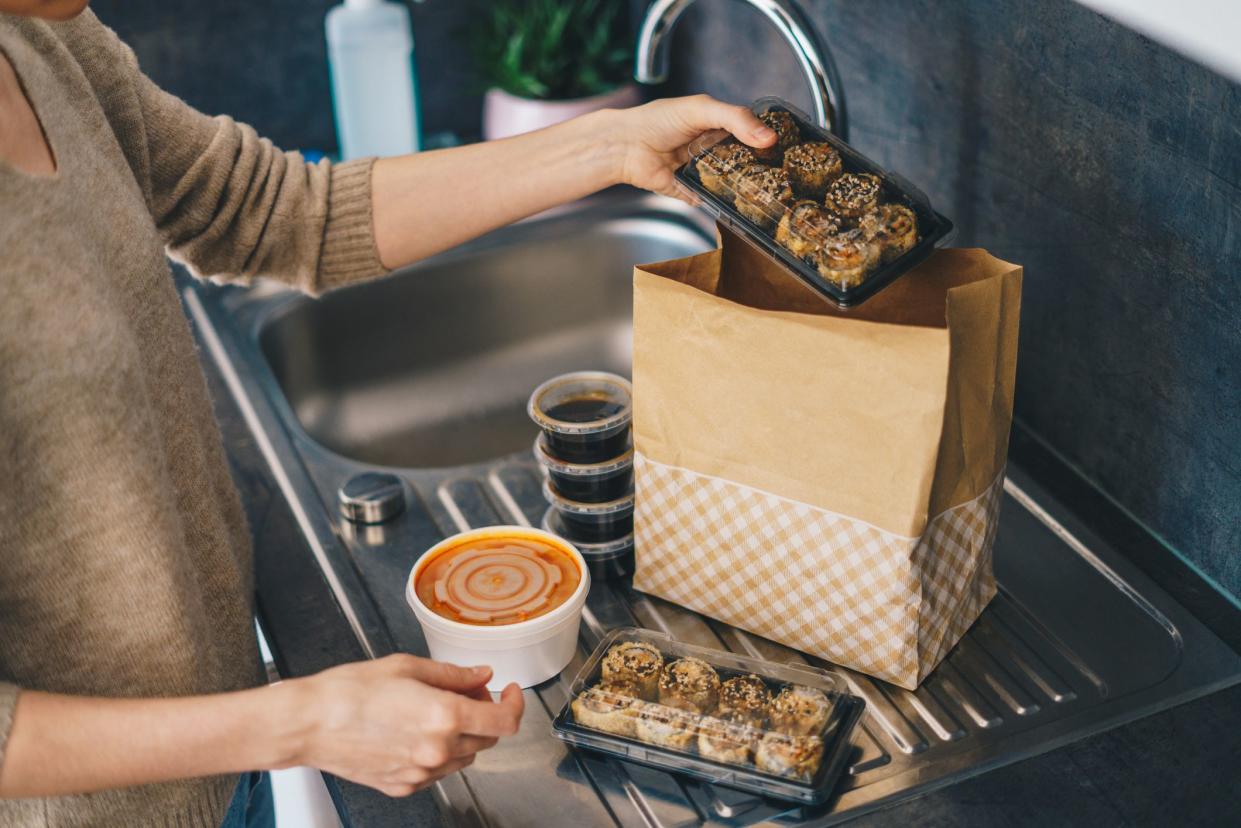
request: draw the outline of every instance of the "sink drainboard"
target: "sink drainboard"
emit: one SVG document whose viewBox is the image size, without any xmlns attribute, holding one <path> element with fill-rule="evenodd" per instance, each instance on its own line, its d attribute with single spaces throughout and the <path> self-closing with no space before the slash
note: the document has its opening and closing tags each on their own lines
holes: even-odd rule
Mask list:
<svg viewBox="0 0 1241 828">
<path fill-rule="evenodd" d="M 594 583 L 586 608 L 578 654 L 560 678 L 528 691 L 526 720 L 518 737 L 480 756 L 475 766 L 439 786 L 444 810 L 462 824 L 542 824 L 548 799 L 557 801 L 558 824 L 650 826 L 792 824 L 824 826 L 1054 747 L 1241 680 L 1241 658 L 1120 557 L 1099 546 L 1088 546 L 1026 493 L 1034 486 L 1015 469 L 1007 482 L 994 558 L 1000 593 L 932 677 L 912 692 L 813 658 L 616 583 Z M 569 682 L 606 630 L 630 624 L 661 630 L 682 640 L 779 661 L 805 661 L 837 670 L 867 703 L 848 774 L 833 801 L 816 809 L 797 807 L 566 748 L 550 736 L 550 721 L 567 701 Z M 369 599 L 392 638 L 388 644 L 372 642 L 377 654 L 393 648 L 426 653 L 420 634 L 401 597 L 404 579 L 419 552 L 441 537 L 466 528 L 512 522 L 537 525 L 544 509 L 537 467 L 520 457 L 466 471 L 407 474 L 415 496 L 408 517 L 370 537 L 346 533 L 347 553 L 360 578 Z M 330 506 L 335 477 L 323 475 L 316 481 L 324 504 Z"/>
</svg>

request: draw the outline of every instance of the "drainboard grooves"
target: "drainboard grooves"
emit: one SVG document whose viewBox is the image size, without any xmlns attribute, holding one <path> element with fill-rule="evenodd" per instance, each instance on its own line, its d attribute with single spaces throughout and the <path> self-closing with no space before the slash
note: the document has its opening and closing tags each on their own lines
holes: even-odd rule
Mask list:
<svg viewBox="0 0 1241 828">
<path fill-rule="evenodd" d="M 722 787 L 714 787 L 706 785 L 692 784 L 688 786 L 691 798 L 702 810 L 722 820 L 727 820 L 729 825 L 750 825 L 767 818 L 768 814 L 760 812 L 755 813 L 765 802 L 760 797 Z"/>
<path fill-rule="evenodd" d="M 709 648 L 720 648 L 722 643 L 702 616 L 658 598 L 653 598 L 636 591 L 628 590 L 627 595 L 630 606 L 642 626 L 652 627 L 665 632 L 679 641 Z"/>
<path fill-rule="evenodd" d="M 860 756 L 849 766 L 849 774 L 855 778 L 869 771 L 890 764 L 891 756 L 882 746 L 878 739 L 871 730 L 871 724 L 864 718 L 853 734 L 854 747 L 860 749 Z"/>
<path fill-rule="evenodd" d="M 688 787 L 691 798 L 706 813 L 712 816 L 711 824 L 741 828 L 778 819 L 803 814 L 803 809 L 799 806 L 747 794 L 739 791 L 702 784 L 693 784 Z"/>
<path fill-rule="evenodd" d="M 978 645 L 971 635 L 967 635 L 956 647 L 956 666 L 978 688 L 987 687 L 1006 705 L 1014 712 L 1023 716 L 1033 715 L 1039 711 L 1040 707 L 1000 666 L 991 655 Z"/>
<path fill-rule="evenodd" d="M 612 759 L 586 751 L 571 750 L 571 754 L 606 804 L 615 822 L 621 825 L 631 825 L 635 828 L 650 828 L 658 824 L 636 787 L 626 774 L 625 765 Z M 537 824 L 545 824 L 546 819 Z"/>
<path fill-rule="evenodd" d="M 656 825 L 666 828 L 695 825 L 702 821 L 703 815 L 673 774 L 633 763 L 625 763 L 623 771 L 633 784 L 645 807 L 656 819 Z"/>
<path fill-rule="evenodd" d="M 747 632 L 715 620 L 709 618 L 708 622 L 718 637 L 732 650 L 753 657 L 784 664 L 816 666 L 838 674 L 838 670 L 825 662 L 814 664 L 802 653 L 759 636 Z"/>
<path fill-rule="evenodd" d="M 1092 669 L 1089 664 L 1070 647 L 1033 616 L 1021 604 L 1010 596 L 1001 584 L 999 593 L 988 609 L 1000 618 L 1011 629 L 1017 632 L 1018 637 L 1030 643 L 1033 648 L 1041 652 L 1054 653 L 1094 686 L 1099 695 L 1105 698 L 1108 694 L 1108 683 Z M 1043 646 L 1034 646 L 1035 641 L 1042 642 Z"/>
<path fill-rule="evenodd" d="M 913 755 L 926 750 L 929 745 L 924 737 L 891 701 L 883 690 L 882 685 L 867 677 L 856 673 L 849 673 L 848 681 L 855 694 L 863 697 L 866 702 L 866 715 L 875 721 L 889 737 L 894 745 L 902 754 Z"/>
<path fill-rule="evenodd" d="M 592 589 L 588 594 L 586 604 L 602 630 L 591 644 L 593 649 L 605 631 L 628 626 L 639 626 L 637 619 L 617 589 L 601 590 L 594 589 L 592 584 Z"/>
<path fill-rule="evenodd" d="M 494 469 L 488 476 L 488 480 L 499 502 L 510 512 L 521 514 L 530 525 L 537 527 L 541 525 L 542 517 L 547 508 L 547 504 L 543 496 L 541 486 L 542 477 L 529 467 L 521 464 L 507 464 Z"/>
<path fill-rule="evenodd" d="M 1076 699 L 1077 695 L 1057 672 L 1044 661 L 997 616 L 985 616 L 975 625 L 978 633 L 991 651 L 1005 652 L 1010 662 L 1020 670 L 1022 674 L 1052 701 L 1058 703 L 1066 703 Z"/>
<path fill-rule="evenodd" d="M 938 677 L 941 686 L 957 703 L 980 727 L 988 729 L 1000 726 L 1004 721 L 1003 717 L 996 707 L 975 688 L 957 668 L 954 661 L 946 660 L 936 670 L 933 678 Z"/>
<path fill-rule="evenodd" d="M 941 740 L 946 742 L 955 741 L 965 736 L 965 729 L 941 704 L 925 684 L 912 692 L 901 689 L 893 691 L 894 696 L 898 696 L 919 715 Z"/>
<path fill-rule="evenodd" d="M 437 490 L 438 499 L 445 509 L 454 525 L 458 527 L 455 531 L 464 531 L 468 529 L 498 524 L 502 522 L 499 512 L 493 506 L 479 482 L 472 478 L 456 478 L 442 482 Z"/>
</svg>

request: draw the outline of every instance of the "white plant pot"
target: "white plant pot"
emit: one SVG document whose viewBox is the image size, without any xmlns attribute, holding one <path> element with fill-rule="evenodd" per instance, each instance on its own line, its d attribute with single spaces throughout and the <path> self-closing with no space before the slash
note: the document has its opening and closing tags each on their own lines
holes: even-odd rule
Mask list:
<svg viewBox="0 0 1241 828">
<path fill-rule="evenodd" d="M 539 129 L 591 112 L 607 108 L 623 108 L 636 105 L 642 100 L 637 85 L 627 84 L 607 93 L 591 97 L 569 100 L 541 100 L 518 97 L 497 88 L 489 89 L 484 96 L 483 137 L 487 140 L 498 139 Z"/>
</svg>

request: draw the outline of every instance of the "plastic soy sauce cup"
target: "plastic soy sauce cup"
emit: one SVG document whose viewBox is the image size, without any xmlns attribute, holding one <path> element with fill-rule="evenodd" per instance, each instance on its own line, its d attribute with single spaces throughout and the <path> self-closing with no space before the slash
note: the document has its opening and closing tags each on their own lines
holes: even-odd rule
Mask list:
<svg viewBox="0 0 1241 828">
<path fill-rule="evenodd" d="M 628 448 L 618 457 L 597 463 L 581 464 L 564 461 L 552 455 L 548 449 L 546 435 L 541 433 L 535 442 L 533 452 L 535 459 L 547 472 L 556 493 L 569 500 L 587 503 L 600 503 L 620 498 L 632 491 L 633 477 L 633 449 Z"/>
<path fill-rule="evenodd" d="M 559 512 L 553 507 L 549 507 L 542 518 L 542 528 L 571 542 L 584 558 L 591 574 L 592 580 L 610 580 L 624 578 L 633 572 L 634 564 L 634 537 L 632 533 L 612 541 L 589 543 L 572 537 L 571 532 L 565 528 Z"/>
<path fill-rule="evenodd" d="M 547 440 L 546 448 L 553 457 L 570 463 L 585 464 L 599 463 L 621 456 L 627 450 L 632 412 L 632 386 L 622 377 L 606 372 L 585 371 L 566 374 L 552 378 L 535 389 L 528 403 L 528 415 L 542 430 Z"/>
<path fill-rule="evenodd" d="M 630 493 L 615 500 L 598 503 L 586 503 L 570 500 L 557 493 L 552 487 L 549 480 L 544 482 L 544 497 L 557 512 L 567 537 L 576 538 L 585 543 L 597 543 L 617 540 L 633 532 L 634 495 Z"/>
</svg>

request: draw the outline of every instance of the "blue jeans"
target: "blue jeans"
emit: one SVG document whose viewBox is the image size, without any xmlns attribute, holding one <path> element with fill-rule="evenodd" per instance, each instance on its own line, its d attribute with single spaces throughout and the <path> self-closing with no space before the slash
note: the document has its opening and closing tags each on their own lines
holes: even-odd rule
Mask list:
<svg viewBox="0 0 1241 828">
<path fill-rule="evenodd" d="M 241 775 L 232 800 L 220 828 L 275 828 L 275 812 L 271 779 L 267 772 L 249 772 Z"/>
</svg>

